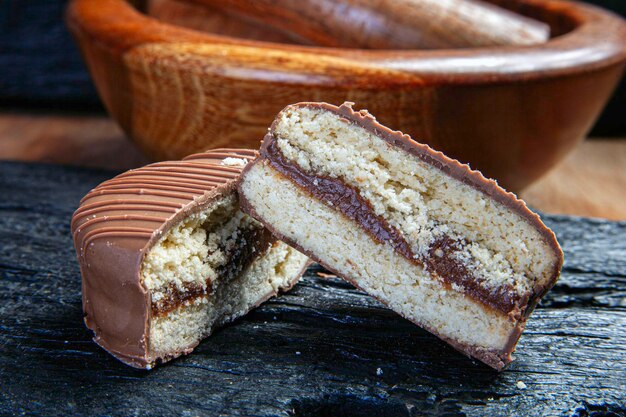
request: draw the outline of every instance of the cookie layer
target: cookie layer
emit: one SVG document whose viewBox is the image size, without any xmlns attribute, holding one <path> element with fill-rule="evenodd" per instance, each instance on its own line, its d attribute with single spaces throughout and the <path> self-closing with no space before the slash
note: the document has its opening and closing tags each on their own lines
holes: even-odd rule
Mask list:
<svg viewBox="0 0 626 417">
<path fill-rule="evenodd" d="M 355 112 L 346 104 L 339 108 L 320 103 L 303 103 L 288 107 L 279 114 L 264 141 L 260 160 L 246 169 L 240 189 L 245 209 L 277 234 L 351 282 L 376 296 L 407 318 L 428 329 L 467 353 L 499 369 L 512 360 L 511 353 L 528 316 L 538 300 L 555 282 L 562 262 L 562 254 L 554 236 L 522 202 L 477 172 L 379 124 L 365 112 Z M 315 229 L 331 233 L 343 230 L 344 247 L 356 247 L 343 259 L 332 248 L 323 249 L 330 236 Z M 289 209 L 289 198 L 307 202 Z M 288 225 L 301 223 L 303 231 L 289 230 Z M 381 258 L 381 245 L 394 253 Z M 423 296 L 437 301 L 436 305 L 427 302 Z M 290 197 L 280 198 L 289 189 Z"/>
</svg>

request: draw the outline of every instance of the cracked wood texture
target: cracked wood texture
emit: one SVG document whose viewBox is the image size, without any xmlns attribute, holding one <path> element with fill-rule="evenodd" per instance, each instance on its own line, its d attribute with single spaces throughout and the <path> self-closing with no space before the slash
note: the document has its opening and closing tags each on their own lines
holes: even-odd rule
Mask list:
<svg viewBox="0 0 626 417">
<path fill-rule="evenodd" d="M 565 264 L 560 281 L 535 311 L 519 344 L 515 362 L 500 374 L 455 352 L 433 336 L 402 319 L 371 298 L 313 265 L 293 291 L 269 302 L 199 345 L 193 354 L 150 371 L 140 371 L 121 364 L 92 342 L 82 320 L 79 272 L 69 230 L 70 217 L 80 198 L 91 188 L 114 174 L 110 172 L 48 165 L 4 162 L 0 164 L 0 279 L 0 414 L 107 415 L 385 416 L 467 415 L 472 416 L 560 415 L 569 416 L 626 416 L 626 309 L 626 223 L 561 216 L 543 216 L 556 233 L 565 251 Z"/>
</svg>

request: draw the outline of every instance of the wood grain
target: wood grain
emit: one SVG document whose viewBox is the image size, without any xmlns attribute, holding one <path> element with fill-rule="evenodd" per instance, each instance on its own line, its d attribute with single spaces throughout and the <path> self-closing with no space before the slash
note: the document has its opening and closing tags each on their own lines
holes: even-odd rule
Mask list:
<svg viewBox="0 0 626 417">
<path fill-rule="evenodd" d="M 258 40 L 269 42 L 290 43 L 303 43 L 295 41 L 292 36 L 272 27 L 235 16 L 232 12 L 211 6 L 207 4 L 198 4 L 182 0 L 148 0 L 146 4 L 146 14 L 159 20 L 167 23 L 191 29 L 233 37 Z"/>
<path fill-rule="evenodd" d="M 618 220 L 626 220 L 626 139 L 618 140 L 597 140 L 587 141 L 580 144 L 578 148 L 551 172 L 524 191 L 521 195 L 531 205 L 545 212 L 561 214 L 572 214 Z"/>
<path fill-rule="evenodd" d="M 42 162 L 98 168 L 124 170 L 145 165 L 148 161 L 110 118 L 99 116 L 82 116 L 41 114 L 8 112 L 0 114 L 0 159 Z"/>
<path fill-rule="evenodd" d="M 0 159 L 47 162 L 69 165 L 124 170 L 144 165 L 148 161 L 110 118 L 99 116 L 84 116 L 14 113 L 0 113 Z M 521 195 L 533 208 L 550 213 L 597 217 L 615 220 L 626 220 L 626 138 L 619 140 L 589 140 L 582 143 L 562 162 L 541 179 L 526 190 Z"/>
<path fill-rule="evenodd" d="M 229 12 L 234 12 L 246 18 L 280 30 L 296 38 L 318 46 L 371 49 L 423 49 L 480 47 L 510 45 L 530 45 L 548 41 L 550 29 L 546 24 L 481 1 L 468 0 L 257 0 L 253 2 L 242 0 L 189 0 L 193 2 Z"/>
<path fill-rule="evenodd" d="M 81 196 L 113 173 L 55 166 L 4 162 L 0 164 L 0 290 L 0 414 L 115 415 L 377 416 L 547 416 L 618 416 L 626 414 L 623 357 L 626 350 L 626 240 L 626 223 L 554 216 L 543 216 L 556 233 L 566 254 L 562 278 L 531 316 L 511 368 L 499 374 L 462 356 L 431 335 L 399 317 L 368 296 L 336 278 L 317 276 L 326 272 L 314 267 L 290 293 L 270 302 L 200 344 L 193 354 L 149 372 L 135 370 L 118 362 L 92 342 L 82 320 L 79 271 L 69 231 L 69 220 Z M 527 388 L 517 388 L 520 380 Z"/>
<path fill-rule="evenodd" d="M 509 4 L 512 9 L 548 23 L 555 34 L 567 34 L 535 47 L 507 47 L 446 50 L 404 50 L 398 51 L 332 48 L 265 42 L 204 33 L 160 22 L 136 11 L 122 0 L 73 0 L 68 10 L 68 23 L 77 39 L 107 109 L 146 154 L 155 159 L 173 159 L 211 147 L 256 147 L 275 114 L 287 104 L 302 101 L 327 101 L 336 105 L 348 100 L 376 115 L 383 124 L 402 131 L 497 179 L 509 189 L 519 191 L 549 170 L 584 138 L 621 77 L 626 57 L 626 24 L 617 17 L 590 6 L 556 0 L 520 0 Z"/>
</svg>

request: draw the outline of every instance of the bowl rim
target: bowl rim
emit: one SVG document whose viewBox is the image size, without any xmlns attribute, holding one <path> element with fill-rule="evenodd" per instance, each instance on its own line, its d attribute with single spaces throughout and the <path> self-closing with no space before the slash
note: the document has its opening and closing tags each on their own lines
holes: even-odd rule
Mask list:
<svg viewBox="0 0 626 417">
<path fill-rule="evenodd" d="M 537 80 L 578 74 L 626 63 L 626 20 L 601 8 L 578 2 L 568 2 L 561 0 L 515 0 L 520 4 L 547 10 L 551 13 L 559 13 L 576 25 L 572 30 L 538 45 L 425 50 L 355 49 L 299 45 L 244 39 L 192 30 L 166 23 L 141 13 L 125 0 L 71 0 L 66 16 L 68 26 L 77 37 L 83 36 L 114 54 L 121 55 L 134 49 L 156 44 L 174 44 L 192 46 L 196 44 L 239 48 L 240 53 L 258 54 L 259 48 L 268 53 L 277 53 L 290 62 L 291 71 L 304 66 L 298 59 L 304 56 L 313 59 L 321 57 L 335 58 L 350 64 L 388 71 L 392 74 L 407 74 L 393 81 L 393 85 L 418 84 L 487 84 Z M 374 87 L 384 85 L 377 76 L 381 73 L 375 70 L 371 75 L 361 74 L 364 78 L 358 85 L 370 84 Z M 306 84 L 328 85 L 327 77 L 312 78 Z M 245 76 L 258 79 L 252 71 Z M 193 48 L 186 48 L 186 53 L 193 55 Z M 303 79 L 296 77 L 296 82 L 301 84 Z M 200 60 L 207 56 L 198 54 Z"/>
</svg>

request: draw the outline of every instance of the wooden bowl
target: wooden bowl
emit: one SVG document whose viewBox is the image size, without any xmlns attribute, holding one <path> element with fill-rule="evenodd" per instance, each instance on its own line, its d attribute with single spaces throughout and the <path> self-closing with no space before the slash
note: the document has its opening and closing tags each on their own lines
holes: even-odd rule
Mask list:
<svg viewBox="0 0 626 417">
<path fill-rule="evenodd" d="M 260 41 L 206 33 L 181 27 L 143 15 L 124 0 L 72 0 L 66 15 L 106 108 L 146 154 L 155 159 L 174 159 L 212 147 L 257 147 L 275 114 L 287 104 L 301 101 L 356 102 L 356 108 L 367 108 L 379 121 L 474 167 L 513 191 L 520 191 L 562 159 L 589 131 L 621 77 L 626 59 L 626 26 L 621 18 L 593 6 L 557 0 L 491 1 L 549 24 L 554 37 L 544 44 L 532 46 L 507 46 L 438 50 L 375 50 L 320 47 Z"/>
</svg>

